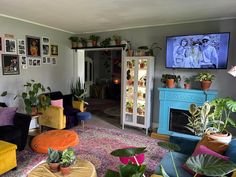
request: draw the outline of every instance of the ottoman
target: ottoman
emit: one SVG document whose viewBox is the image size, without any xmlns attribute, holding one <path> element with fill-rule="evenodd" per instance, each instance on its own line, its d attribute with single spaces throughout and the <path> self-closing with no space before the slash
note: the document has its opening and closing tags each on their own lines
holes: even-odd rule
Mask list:
<svg viewBox="0 0 236 177">
<path fill-rule="evenodd" d="M 31 142 L 31 147 L 35 152 L 42 153 L 48 153 L 48 149 L 49 147 L 55 150 L 60 150 L 62 151 L 69 147 L 71 147 L 76 146 L 79 142 L 78 134 L 74 131 L 66 130 L 52 130 L 45 132 L 33 138 Z"/>
<path fill-rule="evenodd" d="M 3 141 L 0 141 L 0 175 L 16 167 L 17 166 L 16 157 L 16 152 L 17 146 L 14 144 Z"/>
<path fill-rule="evenodd" d="M 90 112 L 78 112 L 76 116 L 77 116 L 78 120 L 80 120 L 81 121 L 83 130 L 84 130 L 84 122 L 90 120 L 92 117 Z"/>
</svg>

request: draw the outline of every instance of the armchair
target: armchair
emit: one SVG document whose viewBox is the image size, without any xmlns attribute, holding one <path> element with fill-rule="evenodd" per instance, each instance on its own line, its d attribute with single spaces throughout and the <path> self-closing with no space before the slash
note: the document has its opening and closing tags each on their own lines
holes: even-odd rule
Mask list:
<svg viewBox="0 0 236 177">
<path fill-rule="evenodd" d="M 28 133 L 29 129 L 30 122 L 31 120 L 31 116 L 29 115 L 24 114 L 20 113 L 16 113 L 14 119 L 13 118 L 14 125 L 10 125 L 0 126 L 0 140 L 6 141 L 17 145 L 17 149 L 19 150 L 23 150 L 24 149 L 27 142 Z M 5 103 L 0 103 L 0 106 L 5 107 L 7 107 Z"/>
</svg>

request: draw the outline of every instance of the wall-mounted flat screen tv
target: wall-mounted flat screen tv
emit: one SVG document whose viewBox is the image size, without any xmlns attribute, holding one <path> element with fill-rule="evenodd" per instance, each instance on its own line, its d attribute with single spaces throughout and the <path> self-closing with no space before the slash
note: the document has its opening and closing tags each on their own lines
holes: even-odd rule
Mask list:
<svg viewBox="0 0 236 177">
<path fill-rule="evenodd" d="M 187 68 L 210 69 L 225 69 L 227 68 L 230 34 L 229 32 L 225 32 L 221 33 L 201 34 L 195 35 L 173 36 L 167 36 L 166 41 L 167 46 L 166 49 L 166 68 Z"/>
</svg>

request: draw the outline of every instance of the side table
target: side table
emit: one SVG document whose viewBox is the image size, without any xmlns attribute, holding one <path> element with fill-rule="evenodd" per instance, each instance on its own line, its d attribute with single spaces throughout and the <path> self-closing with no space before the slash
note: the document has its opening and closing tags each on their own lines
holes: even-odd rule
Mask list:
<svg viewBox="0 0 236 177">
<path fill-rule="evenodd" d="M 78 159 L 76 163 L 72 166 L 71 167 L 71 172 L 68 176 L 67 174 L 66 177 L 97 177 L 97 174 L 94 165 L 90 162 L 86 160 Z M 59 172 L 53 173 L 51 172 L 47 163 L 42 163 L 33 169 L 28 175 L 28 177 L 63 177 L 63 175 Z"/>
</svg>

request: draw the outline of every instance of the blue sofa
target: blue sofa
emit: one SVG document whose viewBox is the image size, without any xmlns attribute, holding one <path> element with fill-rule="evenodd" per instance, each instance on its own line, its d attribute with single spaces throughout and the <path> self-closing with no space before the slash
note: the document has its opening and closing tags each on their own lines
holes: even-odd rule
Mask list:
<svg viewBox="0 0 236 177">
<path fill-rule="evenodd" d="M 199 140 L 190 138 L 175 136 L 170 136 L 170 142 L 176 144 L 180 146 L 181 150 L 177 152 L 172 152 L 175 163 L 180 177 L 191 177 L 194 176 L 190 174 L 182 168 L 182 165 L 186 162 L 188 158 L 193 152 Z M 175 173 L 173 165 L 171 159 L 170 153 L 167 153 L 161 161 L 160 164 L 162 164 L 162 165 L 167 173 L 170 177 L 176 177 L 176 173 Z M 230 157 L 230 160 L 236 163 L 236 138 L 235 138 L 230 142 L 229 146 L 224 155 Z M 159 164 L 156 169 L 155 174 L 161 174 Z"/>
</svg>

